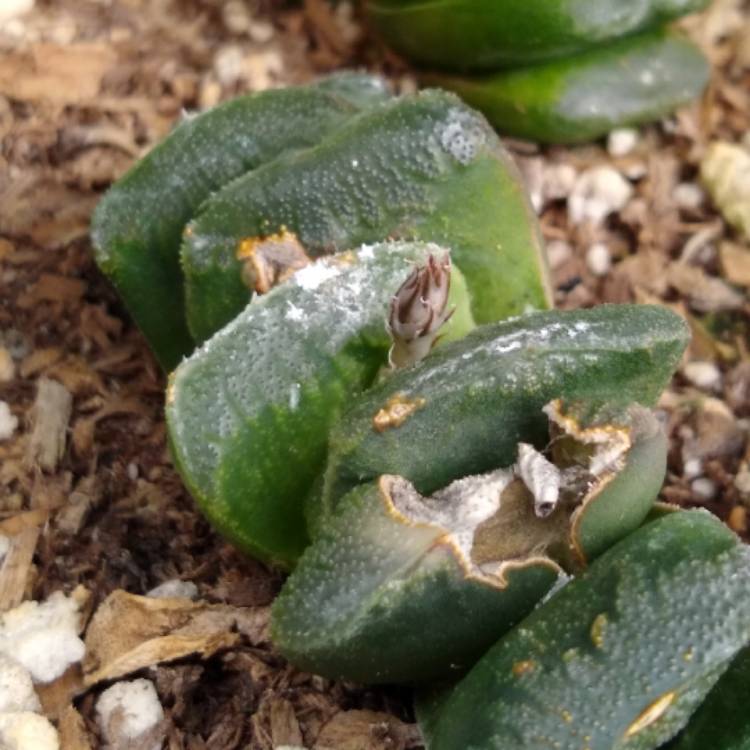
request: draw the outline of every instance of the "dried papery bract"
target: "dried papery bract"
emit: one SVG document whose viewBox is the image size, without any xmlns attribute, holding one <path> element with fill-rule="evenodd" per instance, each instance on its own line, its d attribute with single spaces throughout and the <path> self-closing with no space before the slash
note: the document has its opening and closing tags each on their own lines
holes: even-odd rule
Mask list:
<svg viewBox="0 0 750 750">
<path fill-rule="evenodd" d="M 295 272 L 312 263 L 310 258 L 294 233 L 284 231 L 267 237 L 245 239 L 240 242 L 237 252 L 237 259 L 243 262 L 242 279 L 248 288 L 260 294 L 264 294 L 274 287 L 290 278 Z"/>
<path fill-rule="evenodd" d="M 450 289 L 451 264 L 449 252 L 447 250 L 440 259 L 431 253 L 424 265 L 416 266 L 391 300 L 388 327 L 393 343 L 389 355 L 389 362 L 393 368 L 404 367 L 419 361 L 427 356 L 437 339 L 441 328 L 452 316 L 454 309 L 447 310 L 447 305 Z"/>
<path fill-rule="evenodd" d="M 516 467 L 516 472 L 530 491 L 533 497 L 535 515 L 540 518 L 544 518 L 551 514 L 557 505 L 559 499 L 561 478 L 559 469 L 531 445 L 526 443 L 518 443 L 518 461 Z"/>
</svg>

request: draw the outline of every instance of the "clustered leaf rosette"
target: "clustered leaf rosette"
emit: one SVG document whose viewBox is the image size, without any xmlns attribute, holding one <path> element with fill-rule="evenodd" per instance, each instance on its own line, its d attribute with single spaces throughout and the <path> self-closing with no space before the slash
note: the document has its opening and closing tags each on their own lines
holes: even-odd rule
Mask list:
<svg viewBox="0 0 750 750">
<path fill-rule="evenodd" d="M 542 142 L 573 143 L 594 139 L 617 127 L 656 120 L 700 95 L 709 80 L 709 66 L 697 46 L 666 27 L 669 22 L 681 16 L 704 8 L 709 0 L 645 0 L 637 3 L 614 0 L 541 0 L 368 0 L 369 15 L 386 43 L 428 71 L 421 76 L 425 82 L 452 90 L 481 111 L 503 133 Z"/>
<path fill-rule="evenodd" d="M 730 532 L 705 514 L 653 511 L 666 466 L 666 439 L 651 409 L 677 366 L 689 339 L 684 321 L 661 306 L 613 305 L 575 312 L 546 311 L 552 297 L 536 224 L 515 168 L 484 119 L 441 91 L 393 99 L 377 79 L 354 73 L 283 93 L 243 97 L 182 125 L 114 187 L 97 212 L 94 229 L 99 262 L 112 277 L 165 367 L 203 342 L 170 376 L 166 409 L 169 438 L 177 468 L 208 519 L 247 554 L 292 571 L 272 609 L 272 635 L 277 648 L 297 666 L 328 676 L 369 682 L 452 683 L 438 693 L 422 693 L 419 712 L 429 750 L 571 747 L 651 750 L 678 731 L 749 637 L 747 552 Z M 746 684 L 742 661 L 729 671 L 681 741 L 697 743 L 724 704 L 724 685 Z M 222 132 L 243 157 L 225 151 Z M 167 310 L 153 301 L 178 300 Z"/>
<path fill-rule="evenodd" d="M 186 116 L 163 142 L 155 147 L 110 189 L 95 211 L 91 228 L 97 263 L 116 287 L 163 368 L 170 370 L 195 347 L 187 323 L 179 249 L 185 226 L 202 204 L 220 187 L 289 151 L 312 147 L 359 113 L 391 97 L 386 81 L 375 76 L 345 72 L 322 79 L 311 86 L 274 90 L 238 97 L 202 113 Z"/>
<path fill-rule="evenodd" d="M 432 257 L 443 257 L 446 250 L 430 244 L 384 243 L 323 258 L 304 267 L 252 303 L 175 370 L 169 381 L 166 410 L 167 424 L 175 462 L 194 498 L 215 526 L 245 552 L 281 567 L 291 568 L 309 542 L 303 500 L 323 468 L 330 425 L 355 393 L 370 386 L 386 363 L 392 342 L 384 322 L 391 298 L 411 269 L 424 267 Z M 455 268 L 446 304 L 456 311 L 444 332 L 445 342 L 464 335 L 474 327 L 465 280 Z"/>
<path fill-rule="evenodd" d="M 310 85 L 246 95 L 187 119 L 114 185 L 97 207 L 91 228 L 98 264 L 114 283 L 166 371 L 240 314 L 253 294 L 264 294 L 318 257 L 388 240 L 433 242 L 451 250 L 454 262 L 460 263 L 471 293 L 472 315 L 482 324 L 525 311 L 552 307 L 552 295 L 537 222 L 515 164 L 485 119 L 450 93 L 433 90 L 394 98 L 382 78 L 343 72 Z"/>
<path fill-rule="evenodd" d="M 420 697 L 417 710 L 428 750 L 524 750 L 547 747 L 604 749 L 653 750 L 672 738 L 685 724 L 750 637 L 750 551 L 721 522 L 704 511 L 681 511 L 669 513 L 619 542 L 492 647 L 463 679 L 442 690 L 426 690 Z M 691 744 L 692 726 L 675 747 L 729 750 L 740 747 L 745 711 L 740 716 L 723 714 L 728 723 L 715 733 L 697 729 L 705 744 Z M 741 664 L 726 674 L 736 687 L 748 685 Z M 704 706 L 715 715 L 722 698 L 714 692 Z M 705 722 L 700 709 L 695 721 Z M 727 689 L 720 681 L 716 691 Z"/>
<path fill-rule="evenodd" d="M 685 347 L 686 337 L 683 321 L 661 308 L 623 306 L 568 313 L 543 313 L 480 328 L 393 375 L 359 396 L 330 432 L 326 472 L 308 511 L 314 537 L 273 606 L 273 642 L 292 662 L 314 673 L 366 682 L 417 682 L 450 677 L 470 667 L 497 639 L 531 611 L 556 584 L 586 567 L 592 559 L 643 523 L 659 493 L 666 467 L 666 438 L 648 406 L 664 386 Z"/>
</svg>

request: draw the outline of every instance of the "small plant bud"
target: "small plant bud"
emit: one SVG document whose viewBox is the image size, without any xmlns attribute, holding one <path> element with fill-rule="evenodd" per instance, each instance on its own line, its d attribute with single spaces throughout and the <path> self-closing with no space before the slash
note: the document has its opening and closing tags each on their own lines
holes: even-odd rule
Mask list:
<svg viewBox="0 0 750 750">
<path fill-rule="evenodd" d="M 414 268 L 412 272 L 393 297 L 391 301 L 388 327 L 393 343 L 388 357 L 392 368 L 404 367 L 419 361 L 427 355 L 438 338 L 440 329 L 453 313 L 454 309 L 446 310 L 450 287 L 451 260 L 447 251 L 440 260 L 430 253 L 426 264 Z"/>
</svg>

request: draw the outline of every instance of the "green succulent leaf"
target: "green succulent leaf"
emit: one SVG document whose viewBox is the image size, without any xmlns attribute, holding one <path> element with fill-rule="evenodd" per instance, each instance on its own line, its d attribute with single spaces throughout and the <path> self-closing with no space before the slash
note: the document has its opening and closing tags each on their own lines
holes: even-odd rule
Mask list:
<svg viewBox="0 0 750 750">
<path fill-rule="evenodd" d="M 385 324 L 390 299 L 416 263 L 423 263 L 431 253 L 441 250 L 432 245 L 389 243 L 325 258 L 304 268 L 283 283 L 253 301 L 239 316 L 178 367 L 169 384 L 166 412 L 170 441 L 178 470 L 208 519 L 240 548 L 264 560 L 290 567 L 307 544 L 302 499 L 323 467 L 329 424 L 354 393 L 369 385 L 386 362 L 391 342 Z M 449 303 L 458 310 L 446 330 L 446 339 L 463 335 L 472 324 L 465 283 L 454 266 Z"/>
<path fill-rule="evenodd" d="M 244 248 L 266 238 L 291 237 L 312 257 L 387 238 L 431 241 L 451 248 L 453 260 L 463 271 L 471 293 L 473 315 L 479 324 L 522 312 L 529 307 L 544 309 L 551 305 L 551 294 L 536 221 L 520 178 L 510 158 L 485 120 L 450 94 L 433 91 L 389 101 L 360 116 L 314 148 L 280 158 L 226 186 L 205 203 L 187 230 L 182 249 L 189 327 L 198 340 L 205 339 L 232 319 L 246 304 L 250 293 L 242 278 L 240 257 Z"/>
<path fill-rule="evenodd" d="M 399 371 L 358 398 L 331 430 L 328 463 L 320 494 L 311 499 L 311 518 L 327 516 L 342 496 L 357 485 L 385 474 L 400 475 L 413 483 L 419 492 L 429 494 L 464 476 L 513 464 L 521 441 L 543 448 L 548 438 L 548 421 L 542 409 L 553 399 L 583 399 L 625 406 L 631 403 L 652 406 L 673 374 L 689 338 L 685 321 L 664 308 L 641 305 L 611 305 L 583 311 L 538 313 L 476 329 L 462 340 L 443 347 L 421 362 Z"/>
<path fill-rule="evenodd" d="M 415 62 L 446 70 L 491 70 L 503 67 L 516 67 L 568 56 L 654 26 L 705 7 L 709 0 L 642 0 L 638 2 L 623 2 L 619 0 L 450 0 L 370 0 L 367 7 L 371 19 L 389 45 Z"/>
<path fill-rule="evenodd" d="M 750 648 L 746 647 L 734 660 L 729 668 L 722 676 L 705 701 L 691 718 L 684 731 L 673 744 L 669 745 L 669 750 L 706 750 L 711 747 L 720 750 L 750 750 L 750 715 L 747 709 L 747 700 L 750 693 Z"/>
<path fill-rule="evenodd" d="M 635 404 L 624 407 L 609 402 L 605 404 L 580 401 L 565 403 L 557 400 L 544 409 L 552 423 L 552 454 L 558 467 L 567 467 L 573 489 L 584 484 L 583 497 L 575 499 L 575 509 L 571 515 L 570 548 L 574 554 L 573 565 L 583 565 L 598 556 L 621 538 L 639 527 L 651 510 L 661 488 L 666 473 L 667 453 L 667 438 L 651 411 Z M 581 474 L 580 463 L 587 467 Z"/>
<path fill-rule="evenodd" d="M 537 603 L 566 570 L 576 571 L 597 553 L 640 526 L 659 492 L 665 469 L 666 439 L 651 412 L 637 405 L 615 408 L 575 402 L 564 407 L 556 401 L 545 408 L 553 427 L 551 461 L 529 446 L 520 446 L 517 466 L 458 480 L 428 498 L 422 497 L 405 478 L 389 475 L 351 490 L 317 529 L 314 539 L 283 589 L 272 613 L 275 645 L 294 665 L 326 676 L 368 682 L 412 682 L 448 677 L 464 670 Z"/>
<path fill-rule="evenodd" d="M 185 319 L 183 282 L 179 264 L 179 248 L 184 227 L 207 197 L 230 181 L 285 152 L 313 146 L 352 117 L 361 108 L 369 107 L 390 96 L 382 79 L 368 75 L 348 73 L 335 75 L 312 86 L 262 92 L 239 97 L 198 115 L 185 118 L 167 138 L 138 163 L 110 189 L 96 209 L 91 228 L 98 264 L 113 282 L 164 368 L 171 369 L 194 348 Z"/>
<path fill-rule="evenodd" d="M 667 31 L 655 31 L 613 42 L 606 46 L 563 59 L 474 78 L 440 75 L 425 76 L 426 82 L 454 91 L 472 106 L 478 108 L 499 131 L 505 134 L 546 143 L 577 143 L 594 139 L 620 126 L 656 120 L 700 95 L 709 80 L 709 65 L 698 48 L 683 37 Z"/>
<path fill-rule="evenodd" d="M 703 511 L 674 513 L 653 521 L 615 546 L 506 635 L 455 686 L 435 694 L 425 694 L 417 707 L 428 750 L 525 750 L 538 747 L 589 748 L 593 750 L 652 750 L 674 736 L 685 723 L 734 656 L 750 640 L 750 552 L 721 522 Z"/>
<path fill-rule="evenodd" d="M 326 676 L 372 683 L 421 681 L 458 674 L 469 667 L 503 633 L 529 612 L 561 575 L 560 567 L 542 556 L 496 570 L 497 565 L 486 565 L 487 573 L 472 561 L 466 547 L 483 513 L 491 513 L 503 486 L 510 482 L 510 472 L 497 472 L 494 476 L 471 478 L 426 502 L 400 477 L 386 477 L 353 490 L 302 557 L 273 606 L 272 635 L 276 648 L 298 667 Z M 471 504 L 477 517 L 469 518 L 465 505 Z"/>
</svg>

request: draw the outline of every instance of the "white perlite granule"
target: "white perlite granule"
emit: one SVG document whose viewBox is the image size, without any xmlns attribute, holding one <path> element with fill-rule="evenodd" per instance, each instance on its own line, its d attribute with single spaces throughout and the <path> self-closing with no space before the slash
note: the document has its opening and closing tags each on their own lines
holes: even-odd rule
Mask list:
<svg viewBox="0 0 750 750">
<path fill-rule="evenodd" d="M 0 714 L 0 749 L 5 750 L 59 750 L 59 740 L 57 731 L 45 717 L 32 712 L 12 712 Z"/>
<path fill-rule="evenodd" d="M 79 620 L 78 603 L 61 592 L 55 592 L 45 602 L 27 601 L 0 616 L 0 653 L 9 656 L 28 670 L 34 682 L 43 683 L 50 682 L 62 675 L 70 665 L 81 660 L 85 652 L 85 646 L 78 636 Z"/>
<path fill-rule="evenodd" d="M 138 740 L 137 746 L 143 750 L 161 750 L 163 732 L 158 731 L 160 723 L 165 716 L 153 683 L 145 679 L 138 680 L 118 682 L 102 693 L 96 704 L 97 719 L 105 740 L 113 749 L 129 746 L 136 747 L 134 741 Z"/>
<path fill-rule="evenodd" d="M 18 425 L 18 418 L 13 415 L 8 404 L 4 401 L 0 401 L 0 440 L 5 440 L 11 437 L 14 433 Z"/>
<path fill-rule="evenodd" d="M 41 704 L 34 689 L 30 673 L 20 664 L 15 660 L 6 655 L 0 655 L 0 713 L 27 712 L 37 712 L 41 710 Z"/>
</svg>

